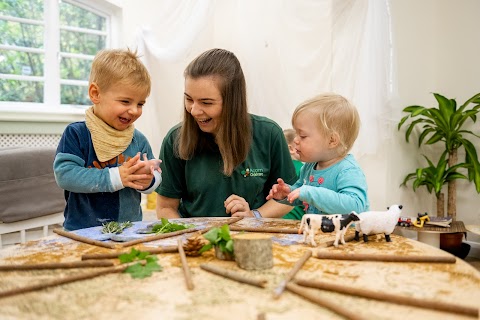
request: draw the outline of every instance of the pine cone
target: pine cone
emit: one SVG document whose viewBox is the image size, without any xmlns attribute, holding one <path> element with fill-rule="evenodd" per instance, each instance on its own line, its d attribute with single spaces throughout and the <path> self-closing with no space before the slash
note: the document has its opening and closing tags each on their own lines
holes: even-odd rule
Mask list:
<svg viewBox="0 0 480 320">
<path fill-rule="evenodd" d="M 196 236 L 188 238 L 186 242 L 183 246 L 184 251 L 187 256 L 198 256 L 200 255 L 199 250 L 208 242 L 201 235 L 200 236 Z"/>
</svg>

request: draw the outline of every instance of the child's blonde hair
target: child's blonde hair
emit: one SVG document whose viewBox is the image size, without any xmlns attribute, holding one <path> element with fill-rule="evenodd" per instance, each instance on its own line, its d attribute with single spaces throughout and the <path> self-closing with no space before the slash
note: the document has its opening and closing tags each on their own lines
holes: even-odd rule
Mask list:
<svg viewBox="0 0 480 320">
<path fill-rule="evenodd" d="M 91 71 L 89 80 L 89 84 L 94 83 L 102 90 L 107 90 L 114 84 L 121 84 L 130 85 L 138 89 L 145 90 L 147 97 L 150 93 L 151 87 L 151 81 L 149 73 L 137 55 L 137 51 L 132 52 L 130 49 L 125 50 L 119 49 L 104 49 L 97 53 L 92 63 Z"/>
<path fill-rule="evenodd" d="M 333 134 L 338 136 L 339 142 L 339 146 L 338 150 L 339 156 L 345 156 L 352 147 L 358 135 L 360 126 L 360 118 L 356 107 L 347 99 L 340 95 L 332 93 L 325 93 L 317 96 L 304 102 L 297 107 L 292 116 L 292 124 L 295 129 L 295 123 L 298 116 L 304 112 L 308 112 L 310 116 L 316 119 L 319 131 L 324 135 L 329 135 Z"/>
<path fill-rule="evenodd" d="M 284 129 L 283 132 L 286 139 L 287 144 L 292 144 L 295 137 L 296 133 L 294 129 L 288 128 L 290 129 Z"/>
</svg>

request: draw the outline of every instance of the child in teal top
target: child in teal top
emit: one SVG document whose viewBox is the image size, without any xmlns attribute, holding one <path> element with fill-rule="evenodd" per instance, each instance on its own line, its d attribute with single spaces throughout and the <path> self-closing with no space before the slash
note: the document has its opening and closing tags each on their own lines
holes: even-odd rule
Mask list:
<svg viewBox="0 0 480 320">
<path fill-rule="evenodd" d="M 306 163 L 301 170 L 299 179 L 292 185 L 288 185 L 280 177 L 270 191 L 267 198 L 294 205 L 305 204 L 305 213 L 324 214 L 345 214 L 353 211 L 360 212 L 369 211 L 369 205 L 366 178 L 361 168 L 352 155 L 348 153 L 358 135 L 360 124 L 360 119 L 355 106 L 342 96 L 330 93 L 323 94 L 306 101 L 296 108 L 292 118 L 292 124 L 296 132 L 295 147 L 300 159 Z"/>
</svg>

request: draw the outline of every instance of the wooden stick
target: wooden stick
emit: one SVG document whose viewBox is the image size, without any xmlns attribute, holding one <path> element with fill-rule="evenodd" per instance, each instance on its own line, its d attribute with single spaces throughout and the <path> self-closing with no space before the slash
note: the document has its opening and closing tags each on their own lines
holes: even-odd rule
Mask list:
<svg viewBox="0 0 480 320">
<path fill-rule="evenodd" d="M 342 253 L 322 251 L 318 250 L 316 256 L 317 258 L 321 259 L 342 260 L 365 261 L 395 262 L 411 262 L 444 263 L 455 263 L 457 259 L 453 256 L 410 256 L 398 255 L 376 254 L 347 253 Z"/>
<path fill-rule="evenodd" d="M 222 225 L 226 224 L 230 225 L 239 221 L 243 219 L 243 217 L 232 217 L 234 218 L 229 218 L 226 222 L 218 223 L 212 226 L 201 230 L 195 234 L 192 235 L 186 238 L 195 237 L 199 235 L 197 234 L 203 234 L 209 231 L 214 228 L 224 226 Z M 230 226 L 229 228 L 231 228 Z"/>
<path fill-rule="evenodd" d="M 364 319 L 354 312 L 348 310 L 348 308 L 345 304 L 335 303 L 327 299 L 321 298 L 314 294 L 305 291 L 300 287 L 291 282 L 286 284 L 286 288 L 290 291 L 325 308 L 338 314 L 348 319 L 355 320 L 362 320 Z"/>
<path fill-rule="evenodd" d="M 78 261 L 70 262 L 48 263 L 34 264 L 12 265 L 0 265 L 0 271 L 17 271 L 28 270 L 51 269 L 60 269 L 81 268 L 104 267 L 110 267 L 114 265 L 113 262 L 105 260 L 100 260 L 96 261 Z"/>
<path fill-rule="evenodd" d="M 99 271 L 91 272 L 80 274 L 68 276 L 64 278 L 59 278 L 54 280 L 43 282 L 39 284 L 31 285 L 20 288 L 16 288 L 0 292 L 0 298 L 8 297 L 24 293 L 41 290 L 47 288 L 82 280 L 90 279 L 96 277 L 111 273 L 121 272 L 125 270 L 130 264 L 122 264 L 122 265 L 111 267 L 105 268 Z"/>
<path fill-rule="evenodd" d="M 118 246 L 121 247 L 127 247 L 135 245 L 141 243 L 149 242 L 153 241 L 172 237 L 186 233 L 188 233 L 200 231 L 200 228 L 196 227 L 197 228 L 190 228 L 176 231 L 167 233 L 158 234 L 151 236 L 143 238 L 141 238 L 119 244 Z"/>
<path fill-rule="evenodd" d="M 192 279 L 191 272 L 188 265 L 185 252 L 184 252 L 182 239 L 178 239 L 178 250 L 182 264 L 184 274 L 187 287 L 188 290 L 193 290 L 194 288 L 193 280 Z"/>
<path fill-rule="evenodd" d="M 285 288 L 286 284 L 292 280 L 296 274 L 302 267 L 306 262 L 312 255 L 312 251 L 311 250 L 307 250 L 304 254 L 296 263 L 285 279 L 278 285 L 274 291 L 274 298 L 277 299 L 280 297 L 283 292 Z"/>
<path fill-rule="evenodd" d="M 467 307 L 455 304 L 422 298 L 417 298 L 392 294 L 384 291 L 380 292 L 366 289 L 361 289 L 348 286 L 339 285 L 316 280 L 306 280 L 300 279 L 295 281 L 298 285 L 309 287 L 341 293 L 360 297 L 370 299 L 389 302 L 397 304 L 412 306 L 427 309 L 437 310 L 458 314 L 462 314 L 475 317 L 478 317 L 479 313 L 478 308 Z"/>
<path fill-rule="evenodd" d="M 118 258 L 121 254 L 125 254 L 131 252 L 129 251 L 116 251 L 114 252 L 105 253 L 93 254 L 85 254 L 81 256 L 81 260 L 100 259 L 113 259 Z M 162 247 L 145 249 L 140 250 L 142 251 L 146 251 L 152 254 L 173 253 L 178 252 L 178 247 L 176 246 L 166 246 Z"/>
<path fill-rule="evenodd" d="M 235 226 L 231 226 L 230 229 L 232 231 L 244 231 L 249 232 L 270 233 L 277 233 L 292 234 L 296 234 L 298 233 L 298 229 L 294 229 L 290 228 L 289 229 L 281 228 L 258 227 L 253 227 Z"/>
<path fill-rule="evenodd" d="M 265 288 L 266 284 L 267 284 L 267 280 L 263 279 L 255 279 L 248 277 L 248 278 L 234 271 L 229 270 L 216 266 L 209 264 L 200 264 L 200 268 L 218 275 L 243 283 L 253 285 L 258 287 Z"/>
<path fill-rule="evenodd" d="M 85 237 L 76 234 L 71 232 L 66 231 L 60 228 L 57 228 L 53 230 L 53 232 L 65 237 L 81 242 L 89 244 L 112 249 L 116 248 L 117 245 L 114 243 L 95 240 Z"/>
</svg>

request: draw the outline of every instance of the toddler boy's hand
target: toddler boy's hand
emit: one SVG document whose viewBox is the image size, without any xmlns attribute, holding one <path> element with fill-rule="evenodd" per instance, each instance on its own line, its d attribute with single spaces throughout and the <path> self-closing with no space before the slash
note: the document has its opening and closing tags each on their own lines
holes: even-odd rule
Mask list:
<svg viewBox="0 0 480 320">
<path fill-rule="evenodd" d="M 281 200 L 288 196 L 289 192 L 290 194 L 290 189 L 289 185 L 284 182 L 283 179 L 279 178 L 277 180 L 278 184 L 274 184 L 269 192 L 269 193 L 266 198 L 268 200 L 272 199 Z"/>
<path fill-rule="evenodd" d="M 149 169 L 145 169 L 145 163 L 141 161 L 139 164 L 140 154 L 139 152 L 136 156 L 125 162 L 119 167 L 119 172 L 122 183 L 124 187 L 128 187 L 142 190 L 148 187 L 153 179 L 153 175 Z"/>
<path fill-rule="evenodd" d="M 133 181 L 136 184 L 144 186 L 141 190 L 148 188 L 151 184 L 154 177 L 154 172 L 157 171 L 161 173 L 162 172 L 160 166 L 161 160 L 153 159 L 148 160 L 147 156 L 144 152 L 143 157 L 143 161 L 139 159 L 138 160 L 136 164 L 140 166 L 138 170 L 133 173 L 136 175 L 145 174 L 147 175 L 145 179 L 141 179 Z"/>
</svg>

